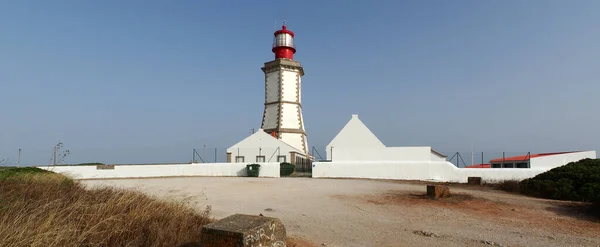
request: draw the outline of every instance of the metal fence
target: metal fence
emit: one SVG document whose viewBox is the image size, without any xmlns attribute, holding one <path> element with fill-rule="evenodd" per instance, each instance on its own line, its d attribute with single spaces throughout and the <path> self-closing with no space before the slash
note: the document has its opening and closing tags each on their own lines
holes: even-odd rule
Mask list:
<svg viewBox="0 0 600 247">
<path fill-rule="evenodd" d="M 227 163 L 227 147 L 217 147 L 210 145 L 200 145 L 186 149 L 163 147 L 107 148 L 85 149 L 72 148 L 65 144 L 64 150 L 71 149 L 66 153 L 61 150 L 55 153 L 52 145 L 46 149 L 33 150 L 29 149 L 17 149 L 8 154 L 6 149 L 0 156 L 0 160 L 4 160 L 3 165 L 15 165 L 19 163 L 23 166 L 40 165 L 52 165 L 55 161 L 59 164 L 74 164 L 96 162 L 108 164 L 163 164 L 186 163 Z M 488 165 L 492 159 L 510 159 L 512 163 L 516 160 L 528 161 L 533 153 L 528 151 L 494 151 L 474 152 L 441 152 L 447 156 L 446 160 L 458 167 L 476 166 L 481 164 Z M 296 162 L 287 159 L 286 162 L 296 163 L 296 172 L 312 172 L 312 162 L 318 162 L 327 161 L 325 146 L 312 146 L 308 152 L 314 159 Z M 273 156 L 273 150 L 263 152 L 269 162 L 278 162 L 277 153 Z M 254 160 L 248 160 L 245 162 L 254 162 Z"/>
<path fill-rule="evenodd" d="M 500 151 L 498 152 L 456 152 L 447 154 L 447 160 L 453 164 L 458 167 L 467 167 L 471 166 L 476 167 L 480 167 L 489 166 L 491 162 L 489 161 L 496 160 L 492 163 L 513 163 L 528 162 L 530 158 L 533 153 L 529 151 L 509 151 Z"/>
</svg>

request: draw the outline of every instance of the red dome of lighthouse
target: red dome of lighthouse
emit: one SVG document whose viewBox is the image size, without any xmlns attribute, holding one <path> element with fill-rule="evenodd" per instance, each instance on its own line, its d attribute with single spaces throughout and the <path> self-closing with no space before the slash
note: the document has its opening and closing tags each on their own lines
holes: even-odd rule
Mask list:
<svg viewBox="0 0 600 247">
<path fill-rule="evenodd" d="M 293 60 L 293 56 L 296 51 L 293 40 L 294 38 L 294 33 L 286 28 L 286 25 L 284 24 L 281 30 L 277 30 L 274 34 L 274 39 L 272 51 L 275 55 L 275 58 L 278 59 L 280 58 Z"/>
</svg>

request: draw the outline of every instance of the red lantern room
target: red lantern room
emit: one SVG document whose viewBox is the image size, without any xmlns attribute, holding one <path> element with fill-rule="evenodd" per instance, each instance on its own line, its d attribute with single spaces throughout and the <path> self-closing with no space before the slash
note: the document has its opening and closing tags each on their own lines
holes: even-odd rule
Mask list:
<svg viewBox="0 0 600 247">
<path fill-rule="evenodd" d="M 286 25 L 284 24 L 281 30 L 277 30 L 274 34 L 274 38 L 272 51 L 275 55 L 276 60 L 277 59 L 281 58 L 293 60 L 293 56 L 296 51 L 293 41 L 294 37 L 294 33 L 286 28 Z"/>
</svg>

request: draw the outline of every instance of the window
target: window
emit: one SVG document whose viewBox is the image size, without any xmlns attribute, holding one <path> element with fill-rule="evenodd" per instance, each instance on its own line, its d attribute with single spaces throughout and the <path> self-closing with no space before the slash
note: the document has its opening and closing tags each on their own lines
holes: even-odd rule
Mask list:
<svg viewBox="0 0 600 247">
<path fill-rule="evenodd" d="M 514 163 L 505 163 L 503 168 L 514 168 Z"/>
<path fill-rule="evenodd" d="M 492 164 L 491 167 L 494 168 L 501 168 L 501 164 Z"/>
<path fill-rule="evenodd" d="M 235 158 L 235 162 L 238 163 L 244 162 L 244 156 L 236 156 Z"/>
<path fill-rule="evenodd" d="M 517 163 L 516 166 L 518 168 L 528 168 L 528 163 Z"/>
<path fill-rule="evenodd" d="M 265 162 L 265 156 L 256 156 L 256 162 Z"/>
<path fill-rule="evenodd" d="M 277 157 L 277 159 L 279 163 L 286 162 L 286 157 L 285 155 L 281 155 Z"/>
</svg>

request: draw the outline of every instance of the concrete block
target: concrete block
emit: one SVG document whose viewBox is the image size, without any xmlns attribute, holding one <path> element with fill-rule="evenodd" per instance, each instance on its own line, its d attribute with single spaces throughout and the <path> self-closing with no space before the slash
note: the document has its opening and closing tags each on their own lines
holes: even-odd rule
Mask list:
<svg viewBox="0 0 600 247">
<path fill-rule="evenodd" d="M 468 177 L 468 182 L 466 182 L 470 185 L 482 185 L 482 178 L 480 177 Z"/>
<path fill-rule="evenodd" d="M 435 199 L 442 198 L 450 196 L 450 192 L 448 187 L 447 186 L 437 185 L 427 185 L 427 194 L 430 198 Z"/>
<path fill-rule="evenodd" d="M 285 247 L 286 230 L 279 219 L 270 217 L 258 216 L 239 214 L 235 214 L 213 223 L 206 225 L 202 228 L 201 247 L 243 247 L 260 246 Z"/>
</svg>

